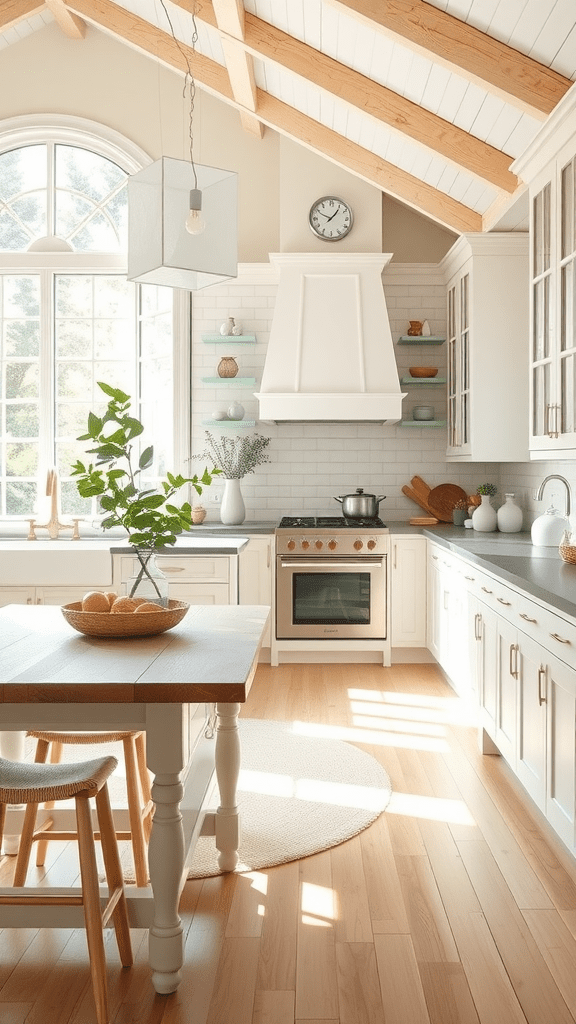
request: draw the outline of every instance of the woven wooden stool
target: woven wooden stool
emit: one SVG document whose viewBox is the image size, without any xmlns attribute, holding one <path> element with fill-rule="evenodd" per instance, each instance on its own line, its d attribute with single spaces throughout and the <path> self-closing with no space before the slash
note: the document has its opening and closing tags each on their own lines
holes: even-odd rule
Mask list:
<svg viewBox="0 0 576 1024">
<path fill-rule="evenodd" d="M 107 780 L 118 764 L 116 758 L 108 756 L 81 763 L 48 765 L 13 762 L 0 758 L 0 843 L 3 837 L 7 804 L 27 804 L 17 860 L 14 887 L 9 894 L 0 893 L 0 905 L 83 905 L 92 980 L 98 1024 L 109 1024 L 103 928 L 112 919 L 121 960 L 124 967 L 132 966 L 133 960 L 124 886 L 107 784 Z M 82 888 L 78 896 L 47 888 L 18 893 L 17 889 L 25 880 L 34 834 L 38 803 L 66 800 L 75 799 L 78 843 Z M 90 797 L 95 797 L 109 895 L 105 908 L 101 910 L 99 884 L 92 819 L 89 801 Z"/>
<path fill-rule="evenodd" d="M 141 887 L 148 886 L 147 845 L 150 836 L 153 808 L 149 776 L 146 761 L 144 732 L 138 731 L 124 731 L 100 733 L 88 732 L 58 732 L 31 730 L 26 734 L 37 740 L 35 762 L 46 763 L 50 750 L 50 763 L 57 763 L 61 761 L 63 746 L 122 742 L 123 746 L 126 775 L 127 798 L 130 824 L 130 832 L 116 832 L 117 840 L 131 841 L 133 854 L 136 884 Z M 73 839 L 74 835 L 47 830 L 38 842 L 36 863 L 38 867 L 44 864 L 48 841 L 58 839 Z"/>
</svg>

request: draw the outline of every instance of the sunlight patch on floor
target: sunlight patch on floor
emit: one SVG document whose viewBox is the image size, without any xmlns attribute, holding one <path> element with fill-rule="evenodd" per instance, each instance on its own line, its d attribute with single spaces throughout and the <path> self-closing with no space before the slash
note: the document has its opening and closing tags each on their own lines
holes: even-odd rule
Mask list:
<svg viewBox="0 0 576 1024">
<path fill-rule="evenodd" d="M 386 814 L 396 814 L 448 823 L 474 826 L 476 823 L 464 801 L 455 799 L 449 799 L 402 793 L 393 791 L 386 810 Z"/>
<path fill-rule="evenodd" d="M 413 735 L 411 722 L 406 734 L 388 732 L 380 726 L 377 730 L 326 725 L 327 724 L 293 721 L 291 730 L 300 735 L 313 736 L 344 740 L 355 744 L 394 747 L 443 753 L 450 753 L 450 747 L 445 739 L 438 737 Z"/>
<path fill-rule="evenodd" d="M 408 718 L 412 721 L 428 721 L 446 725 L 450 724 L 467 725 L 473 726 L 477 723 L 478 715 L 475 707 L 463 701 L 454 701 L 446 707 L 430 707 L 399 702 L 392 704 L 353 700 L 351 704 L 351 710 L 356 715 L 367 716 L 369 720 L 392 719 L 399 717 Z"/>
<path fill-rule="evenodd" d="M 293 798 L 300 800 L 375 811 L 381 810 L 383 806 L 383 789 L 369 786 L 351 785 L 316 779 L 300 778 L 296 779 L 288 775 L 281 775 L 263 772 L 241 770 L 239 786 L 241 791 L 275 796 L 288 799 Z"/>
<path fill-rule="evenodd" d="M 337 919 L 337 897 L 333 889 L 311 883 L 303 882 L 301 892 L 302 923 L 318 927 L 330 927 L 331 922 Z"/>
</svg>

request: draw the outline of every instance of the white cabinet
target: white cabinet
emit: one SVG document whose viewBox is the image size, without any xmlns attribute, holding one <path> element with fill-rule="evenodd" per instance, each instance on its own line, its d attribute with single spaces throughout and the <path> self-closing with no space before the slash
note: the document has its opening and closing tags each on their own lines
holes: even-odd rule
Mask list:
<svg viewBox="0 0 576 1024">
<path fill-rule="evenodd" d="M 272 605 L 273 581 L 273 550 L 274 538 L 270 535 L 250 537 L 248 545 L 241 552 L 239 558 L 239 603 L 254 605 Z M 271 641 L 271 622 L 270 618 L 263 639 L 263 647 L 270 647 Z"/>
<path fill-rule="evenodd" d="M 465 577 L 466 567 L 464 562 L 439 545 L 429 544 L 428 569 L 428 588 L 427 627 L 428 647 L 448 676 L 453 687 L 459 694 L 469 696 L 471 688 L 471 683 L 468 644 L 468 590 Z"/>
<path fill-rule="evenodd" d="M 530 272 L 532 313 L 531 320 L 530 449 L 532 458 L 570 457 L 576 450 L 576 144 L 572 140 L 534 179 L 530 187 L 531 210 L 530 230 L 532 239 Z"/>
<path fill-rule="evenodd" d="M 526 365 L 526 338 L 528 334 L 528 235 L 518 232 L 493 232 L 485 234 L 463 234 L 440 263 L 447 283 L 447 355 L 448 371 L 447 416 L 448 422 L 447 461 L 481 461 L 485 462 L 526 461 L 528 456 L 527 421 L 529 404 Z"/>
<path fill-rule="evenodd" d="M 103 588 L 86 584 L 82 586 L 58 586 L 28 587 L 0 587 L 0 607 L 9 604 L 38 604 L 61 605 L 79 601 L 90 590 Z"/>
<path fill-rule="evenodd" d="M 393 647 L 424 647 L 426 642 L 426 538 L 419 535 L 391 536 L 391 643 Z"/>
<path fill-rule="evenodd" d="M 186 601 L 191 604 L 238 604 L 237 560 L 235 556 L 221 555 L 196 555 L 178 554 L 157 554 L 156 559 L 158 567 L 169 579 L 169 595 L 171 599 Z M 118 593 L 124 592 L 126 582 L 133 573 L 134 556 L 126 554 L 118 554 L 113 557 L 113 589 Z"/>
</svg>

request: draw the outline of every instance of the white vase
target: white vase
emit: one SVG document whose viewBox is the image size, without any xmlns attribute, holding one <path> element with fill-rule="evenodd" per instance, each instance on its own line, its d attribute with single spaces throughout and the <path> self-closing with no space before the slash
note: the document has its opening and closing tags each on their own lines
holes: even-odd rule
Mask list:
<svg viewBox="0 0 576 1024">
<path fill-rule="evenodd" d="M 481 504 L 473 511 L 472 518 L 473 530 L 481 532 L 492 532 L 496 530 L 497 526 L 497 515 L 496 511 L 491 504 L 489 495 L 481 495 Z"/>
<path fill-rule="evenodd" d="M 506 502 L 497 510 L 497 524 L 499 532 L 506 532 L 513 533 L 521 531 L 523 522 L 523 516 L 522 509 L 514 502 L 514 494 L 505 494 Z"/>
<path fill-rule="evenodd" d="M 221 506 L 220 517 L 223 524 L 230 525 L 239 525 L 244 522 L 246 511 L 240 485 L 240 478 L 234 478 L 230 479 L 228 477 L 225 482 Z"/>
</svg>

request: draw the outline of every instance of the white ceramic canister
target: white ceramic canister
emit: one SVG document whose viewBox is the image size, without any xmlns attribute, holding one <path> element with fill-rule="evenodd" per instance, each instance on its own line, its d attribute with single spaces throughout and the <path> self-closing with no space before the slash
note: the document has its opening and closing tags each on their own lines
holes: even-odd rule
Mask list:
<svg viewBox="0 0 576 1024">
<path fill-rule="evenodd" d="M 496 530 L 497 526 L 497 515 L 496 511 L 491 504 L 489 495 L 483 494 L 481 497 L 481 503 L 474 511 L 472 515 L 472 523 L 474 531 L 485 532 L 492 532 Z"/>
<path fill-rule="evenodd" d="M 556 509 L 552 505 L 545 513 L 537 518 L 533 523 L 531 529 L 531 539 L 534 546 L 558 546 L 561 540 L 565 530 L 570 528 L 569 520 Z"/>
<path fill-rule="evenodd" d="M 505 494 L 505 502 L 497 511 L 497 524 L 499 532 L 513 533 L 521 531 L 523 523 L 523 514 L 522 509 L 518 506 L 514 500 L 514 494 Z"/>
<path fill-rule="evenodd" d="M 245 410 L 241 403 L 237 402 L 233 402 L 228 408 L 227 415 L 230 420 L 239 421 L 243 419 L 245 414 Z"/>
</svg>

